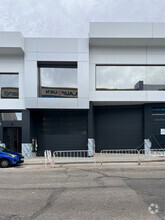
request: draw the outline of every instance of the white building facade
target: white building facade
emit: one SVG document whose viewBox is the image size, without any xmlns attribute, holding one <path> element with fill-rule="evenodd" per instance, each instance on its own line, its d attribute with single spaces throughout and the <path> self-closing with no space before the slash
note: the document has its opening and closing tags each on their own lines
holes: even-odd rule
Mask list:
<svg viewBox="0 0 165 220">
<path fill-rule="evenodd" d="M 98 152 L 103 149 L 142 148 L 145 139 L 153 138 L 153 147 L 157 147 L 156 143 L 163 147 L 165 139 L 164 133 L 165 127 L 165 23 L 90 23 L 89 38 L 24 38 L 21 33 L 13 32 L 0 32 L 0 134 L 0 141 L 13 151 L 22 151 L 25 155 L 25 150 L 29 149 L 37 142 L 38 147 L 37 151 L 37 155 L 43 155 L 44 150 L 85 150 L 92 146 Z"/>
</svg>

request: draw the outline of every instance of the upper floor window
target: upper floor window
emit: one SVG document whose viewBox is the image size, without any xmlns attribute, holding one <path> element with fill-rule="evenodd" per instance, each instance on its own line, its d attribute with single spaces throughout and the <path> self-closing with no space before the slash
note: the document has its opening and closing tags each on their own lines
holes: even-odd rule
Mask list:
<svg viewBox="0 0 165 220">
<path fill-rule="evenodd" d="M 38 62 L 39 75 L 39 79 L 40 83 L 39 84 L 39 96 L 42 97 L 71 98 L 77 98 L 78 94 L 77 71 L 77 63 L 75 62 Z"/>
<path fill-rule="evenodd" d="M 19 77 L 18 73 L 0 73 L 0 97 L 3 98 L 8 99 L 19 98 Z"/>
<path fill-rule="evenodd" d="M 118 66 L 110 65 L 97 65 L 96 68 L 96 89 L 99 90 L 130 90 L 134 91 L 143 90 L 165 90 L 165 66 L 147 66 L 149 65 L 143 66 L 138 65 L 136 66 L 134 65 L 130 66 L 122 65 Z"/>
</svg>

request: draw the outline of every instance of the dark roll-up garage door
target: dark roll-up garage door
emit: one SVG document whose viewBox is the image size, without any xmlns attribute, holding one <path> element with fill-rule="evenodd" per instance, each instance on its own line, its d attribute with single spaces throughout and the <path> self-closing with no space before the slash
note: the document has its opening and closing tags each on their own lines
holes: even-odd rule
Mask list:
<svg viewBox="0 0 165 220">
<path fill-rule="evenodd" d="M 69 150 L 87 150 L 87 111 L 71 110 L 44 110 L 40 111 L 34 112 L 32 114 L 36 121 L 35 126 L 37 131 L 38 147 L 38 155 L 43 155 L 45 149 L 46 150 L 56 151 Z"/>
<path fill-rule="evenodd" d="M 95 107 L 95 119 L 96 119 L 95 123 L 96 145 L 96 152 L 99 152 L 104 149 L 132 149 L 136 148 L 143 143 L 143 106 L 120 106 L 112 107 L 106 106 L 108 107 Z"/>
</svg>

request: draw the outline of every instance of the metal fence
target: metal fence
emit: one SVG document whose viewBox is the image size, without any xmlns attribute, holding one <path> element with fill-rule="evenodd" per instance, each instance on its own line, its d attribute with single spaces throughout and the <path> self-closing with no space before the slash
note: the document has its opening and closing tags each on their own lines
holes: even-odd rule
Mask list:
<svg viewBox="0 0 165 220">
<path fill-rule="evenodd" d="M 49 164 L 53 169 L 54 165 L 55 167 L 54 158 L 52 158 L 52 154 L 50 150 L 46 150 L 44 153 L 45 162 L 45 166 L 47 169 Z"/>
<path fill-rule="evenodd" d="M 80 163 L 87 162 L 85 163 L 90 162 L 91 164 L 91 162 L 95 163 L 95 156 L 88 156 L 91 155 L 91 151 L 85 150 L 70 150 L 68 151 L 55 151 L 53 154 L 54 159 L 56 164 L 59 163 Z"/>
<path fill-rule="evenodd" d="M 148 150 L 144 149 L 140 149 L 142 150 L 139 150 L 138 155 L 139 153 L 138 157 L 139 155 L 139 163 L 143 162 L 152 161 L 165 161 L 165 149 L 152 149 Z"/>
<path fill-rule="evenodd" d="M 46 158 L 46 161 L 49 161 L 52 165 L 52 167 L 54 163 L 57 164 L 74 163 L 99 163 L 104 164 L 102 163 L 119 162 L 136 162 L 140 165 L 142 162 L 157 161 L 165 161 L 165 149 L 152 149 L 148 150 L 144 149 L 139 150 L 135 149 L 106 149 L 107 150 L 103 150 L 99 153 L 92 153 L 93 156 L 91 156 L 91 152 L 88 150 L 79 150 L 59 151 L 55 151 L 53 154 L 53 158 L 52 156 L 50 160 L 50 152 Z M 52 159 L 53 160 L 53 164 L 52 161 Z"/>
<path fill-rule="evenodd" d="M 108 150 L 102 150 L 100 153 L 101 165 L 104 162 L 118 162 L 122 161 L 127 162 L 127 161 L 130 162 L 138 162 L 138 150 L 134 149 L 117 149 L 119 150 L 113 149 L 115 150 L 110 149 Z"/>
</svg>

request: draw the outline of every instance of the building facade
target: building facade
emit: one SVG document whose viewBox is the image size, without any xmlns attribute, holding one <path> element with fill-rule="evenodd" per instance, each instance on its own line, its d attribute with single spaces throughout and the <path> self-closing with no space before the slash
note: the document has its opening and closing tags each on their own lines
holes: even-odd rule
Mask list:
<svg viewBox="0 0 165 220">
<path fill-rule="evenodd" d="M 86 150 L 93 147 L 98 152 L 103 149 L 112 149 L 143 148 L 145 140 L 153 138 L 152 144 L 163 148 L 165 144 L 165 33 L 165 23 L 95 23 L 90 23 L 89 38 L 24 38 L 21 33 L 13 32 L 0 32 L 0 141 L 13 151 L 22 151 L 26 157 L 26 151 L 31 151 L 37 142 L 37 155 L 43 155 L 44 150 Z"/>
</svg>

